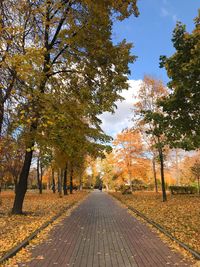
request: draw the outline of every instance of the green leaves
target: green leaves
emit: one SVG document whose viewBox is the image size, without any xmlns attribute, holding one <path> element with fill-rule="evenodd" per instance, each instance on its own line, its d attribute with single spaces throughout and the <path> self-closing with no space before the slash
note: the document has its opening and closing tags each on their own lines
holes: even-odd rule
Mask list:
<svg viewBox="0 0 200 267">
<path fill-rule="evenodd" d="M 170 140 L 173 146 L 178 146 L 187 149 L 198 148 L 200 144 L 199 136 L 200 132 L 200 114 L 199 110 L 200 100 L 200 86 L 199 82 L 200 78 L 200 35 L 199 15 L 196 19 L 195 28 L 192 33 L 186 32 L 186 27 L 182 23 L 178 23 L 174 31 L 172 41 L 176 50 L 176 52 L 170 57 L 161 56 L 161 66 L 166 68 L 168 75 L 171 80 L 168 85 L 172 89 L 172 93 L 161 102 L 161 106 L 168 115 L 169 132 L 173 133 L 174 140 Z"/>
</svg>

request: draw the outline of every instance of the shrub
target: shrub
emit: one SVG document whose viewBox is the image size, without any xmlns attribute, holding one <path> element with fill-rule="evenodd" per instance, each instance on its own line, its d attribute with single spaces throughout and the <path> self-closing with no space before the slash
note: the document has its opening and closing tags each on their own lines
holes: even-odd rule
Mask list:
<svg viewBox="0 0 200 267">
<path fill-rule="evenodd" d="M 132 180 L 132 187 L 133 191 L 143 190 L 147 190 L 148 189 L 148 185 L 143 182 L 142 180 L 141 180 L 136 179 Z"/>
<path fill-rule="evenodd" d="M 171 194 L 195 194 L 197 192 L 197 188 L 193 186 L 169 186 L 169 190 L 171 191 Z"/>
<path fill-rule="evenodd" d="M 124 194 L 132 194 L 130 186 L 126 185 L 122 185 L 120 188 L 121 193 Z"/>
</svg>

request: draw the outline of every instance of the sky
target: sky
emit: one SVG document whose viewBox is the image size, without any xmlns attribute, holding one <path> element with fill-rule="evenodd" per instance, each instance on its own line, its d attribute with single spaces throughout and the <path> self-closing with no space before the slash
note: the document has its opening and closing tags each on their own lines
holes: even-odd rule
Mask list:
<svg viewBox="0 0 200 267">
<path fill-rule="evenodd" d="M 187 31 L 191 32 L 194 28 L 194 19 L 197 15 L 200 7 L 200 0 L 138 0 L 138 6 L 140 15 L 137 19 L 133 16 L 121 22 L 115 22 L 113 26 L 113 39 L 114 43 L 117 43 L 124 39 L 134 44 L 134 46 L 131 52 L 138 57 L 135 63 L 130 65 L 131 74 L 129 77 L 129 82 L 130 86 L 128 91 L 123 91 L 122 96 L 126 99 L 122 102 L 117 102 L 117 109 L 114 115 L 107 112 L 101 115 L 102 125 L 102 129 L 108 134 L 115 137 L 118 132 L 132 124 L 131 120 L 132 114 L 131 110 L 140 84 L 145 74 L 151 75 L 159 79 L 163 80 L 164 84 L 168 83 L 168 78 L 165 69 L 159 69 L 159 59 L 160 55 L 165 55 L 170 56 L 175 52 L 171 41 L 173 29 L 174 29 L 177 21 L 180 21 L 185 24 Z"/>
</svg>

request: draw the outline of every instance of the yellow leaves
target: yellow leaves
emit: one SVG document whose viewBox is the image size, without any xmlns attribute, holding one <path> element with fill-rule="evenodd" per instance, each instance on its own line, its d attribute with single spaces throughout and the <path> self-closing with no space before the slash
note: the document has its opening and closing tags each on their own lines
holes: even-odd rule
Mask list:
<svg viewBox="0 0 200 267">
<path fill-rule="evenodd" d="M 40 195 L 36 193 L 28 193 L 26 196 L 24 206 L 25 211 L 27 211 L 27 215 L 24 216 L 14 215 L 11 216 L 9 213 L 11 209 L 13 200 L 14 194 L 13 192 L 2 192 L 2 206 L 0 206 L 0 257 L 4 255 L 11 248 L 21 242 L 27 237 L 34 231 L 40 227 L 45 222 L 49 220 L 58 213 L 64 208 L 75 201 L 78 201 L 84 198 L 88 194 L 85 192 L 81 192 L 75 193 L 66 197 L 59 198 L 57 194 L 54 194 L 50 192 Z M 15 266 L 20 260 L 25 261 L 26 254 L 30 260 L 30 256 L 25 248 L 18 253 L 16 258 L 10 260 L 5 266 Z M 43 236 L 43 230 L 39 235 Z M 34 239 L 33 244 L 37 243 Z M 42 256 L 40 258 L 42 261 Z"/>
<path fill-rule="evenodd" d="M 178 195 L 174 197 L 168 196 L 168 200 L 165 204 L 159 200 L 161 199 L 160 195 L 152 192 L 135 192 L 131 195 L 123 195 L 123 196 L 119 193 L 112 193 L 123 201 L 128 205 L 132 206 L 138 210 L 143 213 L 149 218 L 156 222 L 162 226 L 178 239 L 192 247 L 195 251 L 200 251 L 200 216 L 198 207 L 200 206 L 200 198 L 198 197 L 187 195 Z"/>
<path fill-rule="evenodd" d="M 40 255 L 35 258 L 35 259 L 39 260 L 43 260 L 44 258 L 44 256 Z"/>
<path fill-rule="evenodd" d="M 47 123 L 49 125 L 53 125 L 54 123 L 52 121 L 48 120 Z"/>
<path fill-rule="evenodd" d="M 18 54 L 7 56 L 6 61 L 8 65 L 13 67 L 16 71 L 17 72 L 20 79 L 28 81 L 28 80 L 32 81 L 33 76 L 36 75 L 38 76 L 36 77 L 40 77 L 41 73 L 40 75 L 41 66 L 44 60 L 44 49 L 39 48 L 35 47 L 30 47 L 26 49 L 26 53 L 24 54 Z"/>
</svg>

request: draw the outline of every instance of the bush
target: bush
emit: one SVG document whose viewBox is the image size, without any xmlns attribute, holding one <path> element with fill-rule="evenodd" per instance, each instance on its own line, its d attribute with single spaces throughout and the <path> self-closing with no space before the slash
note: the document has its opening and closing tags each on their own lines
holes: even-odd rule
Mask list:
<svg viewBox="0 0 200 267">
<path fill-rule="evenodd" d="M 169 190 L 171 191 L 171 194 L 195 194 L 197 192 L 197 188 L 193 186 L 169 186 Z"/>
<path fill-rule="evenodd" d="M 87 190 L 91 189 L 91 186 L 89 185 L 85 185 L 81 187 L 83 188 L 81 189 Z"/>
<path fill-rule="evenodd" d="M 38 189 L 38 185 L 36 184 L 32 184 L 30 188 L 31 189 L 35 189 L 33 190 Z"/>
<path fill-rule="evenodd" d="M 132 192 L 130 186 L 124 185 L 123 184 L 120 188 L 121 193 L 124 194 L 132 194 Z"/>
<path fill-rule="evenodd" d="M 142 180 L 134 179 L 132 182 L 132 187 L 133 191 L 147 190 L 148 189 L 148 185 L 143 182 Z"/>
</svg>

